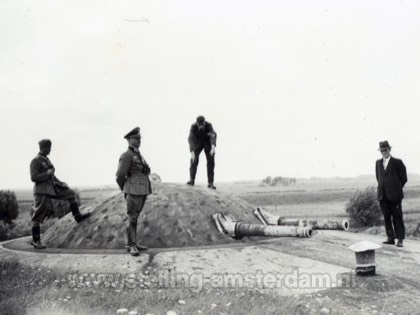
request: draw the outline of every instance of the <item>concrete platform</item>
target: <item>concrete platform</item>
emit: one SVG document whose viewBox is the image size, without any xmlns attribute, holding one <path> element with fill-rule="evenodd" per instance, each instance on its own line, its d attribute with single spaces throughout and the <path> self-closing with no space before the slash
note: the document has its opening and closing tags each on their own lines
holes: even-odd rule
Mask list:
<svg viewBox="0 0 420 315">
<path fill-rule="evenodd" d="M 224 281 L 236 279 L 240 288 L 246 287 L 261 288 L 274 288 L 282 295 L 291 295 L 307 293 L 330 288 L 326 287 L 300 287 L 292 283 L 285 285 L 284 279 L 287 275 L 291 280 L 296 282 L 299 275 L 308 275 L 327 274 L 334 282 L 343 274 L 349 274 L 351 270 L 345 267 L 282 252 L 285 242 L 292 242 L 305 243 L 308 239 L 287 238 L 279 239 L 269 239 L 252 243 L 243 243 L 222 245 L 180 248 L 160 249 L 153 248 L 143 252 L 137 257 L 132 257 L 123 249 L 107 249 L 93 250 L 63 249 L 51 248 L 43 250 L 34 250 L 30 244 L 30 237 L 0 243 L 0 254 L 3 260 L 16 258 L 22 263 L 37 268 L 45 268 L 71 274 L 96 273 L 119 273 L 123 274 L 144 272 L 148 270 L 160 271 L 170 271 L 172 279 L 176 277 L 175 282 L 187 276 L 191 279 L 199 280 L 200 285 L 222 286 L 227 285 Z"/>
<path fill-rule="evenodd" d="M 298 295 L 332 288 L 340 285 L 340 279 L 349 279 L 355 267 L 355 255 L 347 246 L 361 240 L 367 240 L 378 243 L 382 243 L 382 238 L 377 236 L 338 231 L 319 231 L 311 239 L 289 238 L 268 239 L 249 243 L 242 243 L 208 246 L 173 248 L 152 248 L 137 257 L 132 257 L 123 249 L 101 249 L 97 250 L 61 249 L 51 248 L 44 250 L 34 250 L 30 245 L 30 237 L 0 243 L 0 259 L 18 259 L 21 263 L 34 267 L 56 270 L 65 273 L 119 273 L 124 274 L 151 271 L 169 271 L 172 276 L 183 276 L 189 275 L 190 279 L 200 279 L 200 284 L 216 281 L 216 287 L 225 277 L 254 277 L 251 286 L 261 288 L 273 286 L 280 295 Z M 385 246 L 376 251 L 377 273 L 390 279 L 399 279 L 415 288 L 420 287 L 420 241 L 406 240 L 403 249 L 393 246 Z M 288 277 L 294 281 L 298 277 L 310 277 L 319 275 L 327 277 L 331 280 L 328 285 L 299 285 L 295 288 L 293 283 L 288 285 L 278 282 L 279 277 Z M 267 280 L 267 283 L 258 283 L 258 277 Z M 273 275 L 275 280 L 273 285 Z"/>
</svg>

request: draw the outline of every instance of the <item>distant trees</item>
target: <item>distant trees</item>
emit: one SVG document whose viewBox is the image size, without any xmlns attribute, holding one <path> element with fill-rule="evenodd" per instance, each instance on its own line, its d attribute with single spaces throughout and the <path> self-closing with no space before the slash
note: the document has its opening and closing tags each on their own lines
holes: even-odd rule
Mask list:
<svg viewBox="0 0 420 315">
<path fill-rule="evenodd" d="M 13 191 L 7 190 L 5 191 L 1 190 L 0 193 L 0 220 L 4 221 L 4 223 L 6 223 L 11 224 L 13 219 L 14 220 L 18 217 L 19 211 L 18 204 L 15 193 Z"/>
<path fill-rule="evenodd" d="M 351 226 L 358 227 L 369 227 L 379 225 L 382 223 L 382 215 L 377 199 L 376 193 L 376 189 L 374 186 L 370 186 L 363 190 L 357 190 L 350 198 L 346 205 L 346 213 L 349 214 Z"/>
<path fill-rule="evenodd" d="M 30 217 L 31 219 L 33 212 L 32 204 L 27 206 L 30 208 L 29 212 L 30 216 L 25 220 L 24 219 L 15 221 L 19 214 L 19 204 L 15 194 L 13 191 L 5 190 L 7 191 L 0 190 L 0 242 L 3 241 L 20 237 L 31 235 L 32 230 Z M 67 201 L 59 200 L 51 200 L 51 201 L 48 207 L 46 216 L 48 220 L 43 221 L 43 231 L 47 231 L 47 228 L 55 224 L 58 220 L 60 218 L 71 212 L 71 210 Z M 79 192 L 76 191 L 76 198 L 78 203 L 80 204 L 80 197 Z M 23 206 L 22 211 L 23 214 L 28 214 L 25 210 L 25 206 Z"/>
<path fill-rule="evenodd" d="M 291 178 L 278 176 L 276 177 L 267 176 L 265 179 L 263 179 L 260 185 L 261 186 L 273 186 L 282 185 L 284 186 L 295 185 L 297 181 L 296 182 L 296 178 Z"/>
</svg>

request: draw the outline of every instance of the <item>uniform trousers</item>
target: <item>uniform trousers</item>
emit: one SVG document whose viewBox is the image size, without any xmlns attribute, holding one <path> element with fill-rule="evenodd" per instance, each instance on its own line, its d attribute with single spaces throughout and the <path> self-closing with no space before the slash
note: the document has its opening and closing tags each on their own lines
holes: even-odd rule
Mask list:
<svg viewBox="0 0 420 315">
<path fill-rule="evenodd" d="M 131 247 L 137 245 L 137 239 L 136 235 L 138 218 L 145 204 L 148 195 L 139 195 L 125 194 L 125 198 L 127 203 L 127 245 Z"/>
<path fill-rule="evenodd" d="M 34 202 L 32 220 L 32 227 L 38 226 L 44 219 L 47 213 L 48 207 L 51 201 L 51 199 L 66 200 L 69 202 L 71 208 L 74 208 L 75 204 L 77 207 L 77 202 L 76 195 L 75 191 L 67 187 L 61 187 L 58 189 L 56 189 L 56 195 L 38 194 L 34 194 Z"/>
</svg>

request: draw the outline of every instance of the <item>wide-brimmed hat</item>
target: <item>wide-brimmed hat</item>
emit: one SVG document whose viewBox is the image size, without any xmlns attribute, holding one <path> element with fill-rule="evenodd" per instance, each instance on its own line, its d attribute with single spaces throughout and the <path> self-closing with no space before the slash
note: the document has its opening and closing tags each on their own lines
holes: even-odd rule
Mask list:
<svg viewBox="0 0 420 315">
<path fill-rule="evenodd" d="M 391 147 L 388 142 L 389 141 L 381 141 L 383 142 L 379 142 L 379 149 L 377 150 L 390 149 Z"/>
</svg>

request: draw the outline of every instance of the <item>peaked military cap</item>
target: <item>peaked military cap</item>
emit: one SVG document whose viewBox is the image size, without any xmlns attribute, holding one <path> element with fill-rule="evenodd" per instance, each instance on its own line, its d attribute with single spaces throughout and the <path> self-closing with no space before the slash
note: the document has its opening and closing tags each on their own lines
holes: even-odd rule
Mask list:
<svg viewBox="0 0 420 315">
<path fill-rule="evenodd" d="M 136 127 L 123 137 L 126 139 L 135 138 L 141 139 L 140 134 L 140 128 L 138 127 Z"/>
<path fill-rule="evenodd" d="M 47 139 L 43 139 L 38 142 L 39 143 L 39 147 L 42 148 L 50 148 L 52 143 L 51 144 L 51 140 Z"/>
</svg>

